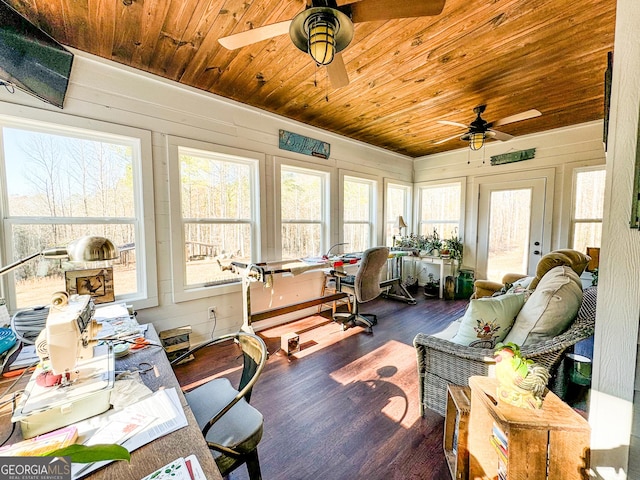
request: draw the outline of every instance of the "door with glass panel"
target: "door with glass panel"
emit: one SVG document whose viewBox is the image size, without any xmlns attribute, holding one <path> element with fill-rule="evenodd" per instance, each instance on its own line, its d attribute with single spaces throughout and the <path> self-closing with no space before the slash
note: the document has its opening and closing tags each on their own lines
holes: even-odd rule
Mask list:
<svg viewBox="0 0 640 480">
<path fill-rule="evenodd" d="M 505 273 L 520 273 L 532 275 L 543 252 L 544 244 L 548 241 L 545 237 L 545 224 L 546 178 L 535 178 L 524 180 L 509 180 L 506 175 L 503 181 L 497 181 L 497 177 L 492 177 L 490 182 L 480 182 L 479 186 L 477 278 L 484 278 L 499 282 Z"/>
</svg>

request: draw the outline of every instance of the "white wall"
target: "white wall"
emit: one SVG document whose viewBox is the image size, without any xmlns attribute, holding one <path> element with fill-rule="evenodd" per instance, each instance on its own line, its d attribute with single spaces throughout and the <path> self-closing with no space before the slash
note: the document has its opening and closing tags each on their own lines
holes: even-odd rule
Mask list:
<svg viewBox="0 0 640 480">
<path fill-rule="evenodd" d="M 634 419 L 633 409 L 638 407 L 638 400 L 634 401 L 634 383 L 637 379 L 638 326 L 640 313 L 640 231 L 629 228 L 635 162 L 637 157 L 638 123 L 640 107 L 640 13 L 637 0 L 618 0 L 617 5 L 609 138 L 607 156 L 607 181 L 601 254 L 591 402 L 590 406 L 592 431 L 592 463 L 598 478 L 615 479 L 640 479 L 638 424 Z"/>
<path fill-rule="evenodd" d="M 547 184 L 551 185 L 552 215 L 547 221 L 545 236 L 549 241 L 542 247 L 543 254 L 558 248 L 567 248 L 570 236 L 571 201 L 573 169 L 588 166 L 605 164 L 605 159 L 602 138 L 603 125 L 600 120 L 567 128 L 548 131 L 539 134 L 517 137 L 507 142 L 490 141 L 481 151 L 472 151 L 467 148 L 415 159 L 414 174 L 414 182 L 418 185 L 422 182 L 466 177 L 466 205 L 463 238 L 464 242 L 464 267 L 476 268 L 476 257 L 478 206 L 478 182 L 492 176 L 511 173 L 515 178 L 526 178 L 539 174 L 548 178 Z M 510 164 L 492 166 L 490 160 L 491 156 L 535 148 L 535 158 Z"/>
<path fill-rule="evenodd" d="M 255 151 L 266 154 L 265 176 L 267 205 L 262 223 L 267 228 L 262 247 L 262 260 L 274 259 L 277 254 L 274 247 L 275 240 L 273 184 L 275 157 L 300 161 L 311 166 L 317 165 L 331 169 L 333 182 L 337 184 L 340 169 L 375 177 L 382 189 L 385 177 L 411 183 L 413 163 L 408 157 L 396 154 L 314 128 L 150 75 L 73 50 L 76 54 L 64 110 L 60 110 L 17 90 L 15 95 L 0 87 L 0 113 L 41 120 L 45 110 L 87 119 L 86 128 L 92 128 L 91 119 L 150 130 L 152 138 L 152 147 L 158 275 L 159 307 L 139 310 L 139 321 L 153 322 L 158 330 L 189 324 L 195 329 L 191 341 L 198 343 L 210 337 L 214 326 L 208 319 L 208 306 L 215 305 L 217 312 L 216 335 L 237 330 L 242 323 L 242 299 L 239 286 L 236 293 L 218 296 L 212 287 L 210 297 L 195 301 L 174 303 L 171 284 L 168 164 L 166 137 L 172 135 Z M 331 146 L 331 155 L 327 161 L 278 149 L 278 129 L 283 129 L 328 142 Z M 304 290 L 317 290 L 317 279 L 309 278 L 307 282 L 304 278 L 296 284 Z M 337 224 L 338 205 L 332 205 L 332 223 Z M 381 223 L 378 241 L 383 242 Z M 334 232 L 331 241 L 337 241 L 338 232 Z M 269 302 L 275 304 L 274 297 L 267 297 Z"/>
</svg>

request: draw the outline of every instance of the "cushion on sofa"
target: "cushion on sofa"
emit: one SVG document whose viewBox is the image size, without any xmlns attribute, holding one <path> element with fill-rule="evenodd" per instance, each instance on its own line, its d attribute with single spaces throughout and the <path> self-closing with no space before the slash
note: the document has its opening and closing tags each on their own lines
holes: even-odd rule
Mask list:
<svg viewBox="0 0 640 480">
<path fill-rule="evenodd" d="M 575 317 L 582 301 L 582 288 L 579 276 L 568 266 L 557 266 L 545 274 L 516 317 L 513 327 L 505 338 L 504 342 L 512 342 L 521 346 L 548 340 L 561 333 L 569 326 Z"/>
<path fill-rule="evenodd" d="M 559 266 L 569 266 L 579 276 L 583 273 L 591 258 L 587 255 L 575 250 L 569 249 L 560 249 L 551 252 L 543 256 L 538 263 L 536 267 L 536 274 L 529 287 L 532 290 L 536 289 L 544 276 L 551 270 Z"/>
<path fill-rule="evenodd" d="M 458 331 L 451 341 L 461 345 L 491 348 L 498 342 L 503 340 L 511 328 L 518 313 L 524 304 L 524 296 L 521 292 L 517 294 L 507 294 L 495 297 L 472 299 L 460 323 Z"/>
</svg>

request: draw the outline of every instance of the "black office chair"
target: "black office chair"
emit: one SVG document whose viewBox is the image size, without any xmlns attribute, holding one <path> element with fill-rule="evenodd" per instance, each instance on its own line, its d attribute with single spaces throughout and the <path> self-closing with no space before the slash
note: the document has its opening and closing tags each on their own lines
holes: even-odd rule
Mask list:
<svg viewBox="0 0 640 480">
<path fill-rule="evenodd" d="M 339 281 L 337 282 L 339 291 L 352 295 L 354 299 L 352 311 L 348 313 L 336 313 L 333 317 L 335 321 L 341 322 L 344 330 L 359 324 L 365 327 L 369 333 L 372 333 L 372 328 L 377 322 L 377 315 L 360 313 L 360 305 L 375 299 L 383 293 L 380 280 L 381 272 L 389 257 L 389 247 L 373 247 L 363 253 L 360 264 L 355 276 L 351 276 L 353 284 L 344 272 L 332 271 Z"/>
<path fill-rule="evenodd" d="M 237 390 L 227 378 L 216 378 L 185 393 L 185 397 L 210 448 L 222 476 L 227 475 L 246 462 L 250 480 L 260 480 L 261 476 L 257 448 L 263 434 L 263 415 L 249 404 L 252 390 L 266 363 L 268 352 L 264 341 L 256 335 L 243 332 L 225 335 L 209 341 L 190 350 L 172 361 L 173 366 L 202 348 L 227 342 L 231 340 L 238 343 L 243 353 L 243 369 Z"/>
</svg>

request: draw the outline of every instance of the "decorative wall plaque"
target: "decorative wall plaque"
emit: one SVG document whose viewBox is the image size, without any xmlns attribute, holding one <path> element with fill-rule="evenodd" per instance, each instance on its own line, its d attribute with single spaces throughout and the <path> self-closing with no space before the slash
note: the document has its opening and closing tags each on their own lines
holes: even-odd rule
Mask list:
<svg viewBox="0 0 640 480">
<path fill-rule="evenodd" d="M 498 165 L 512 163 L 525 160 L 531 159 L 535 157 L 535 148 L 531 149 L 513 152 L 509 152 L 501 155 L 491 156 L 491 165 Z"/>
<path fill-rule="evenodd" d="M 322 141 L 283 130 L 279 130 L 279 148 L 285 150 L 321 158 L 328 159 L 330 154 L 330 144 Z"/>
</svg>

